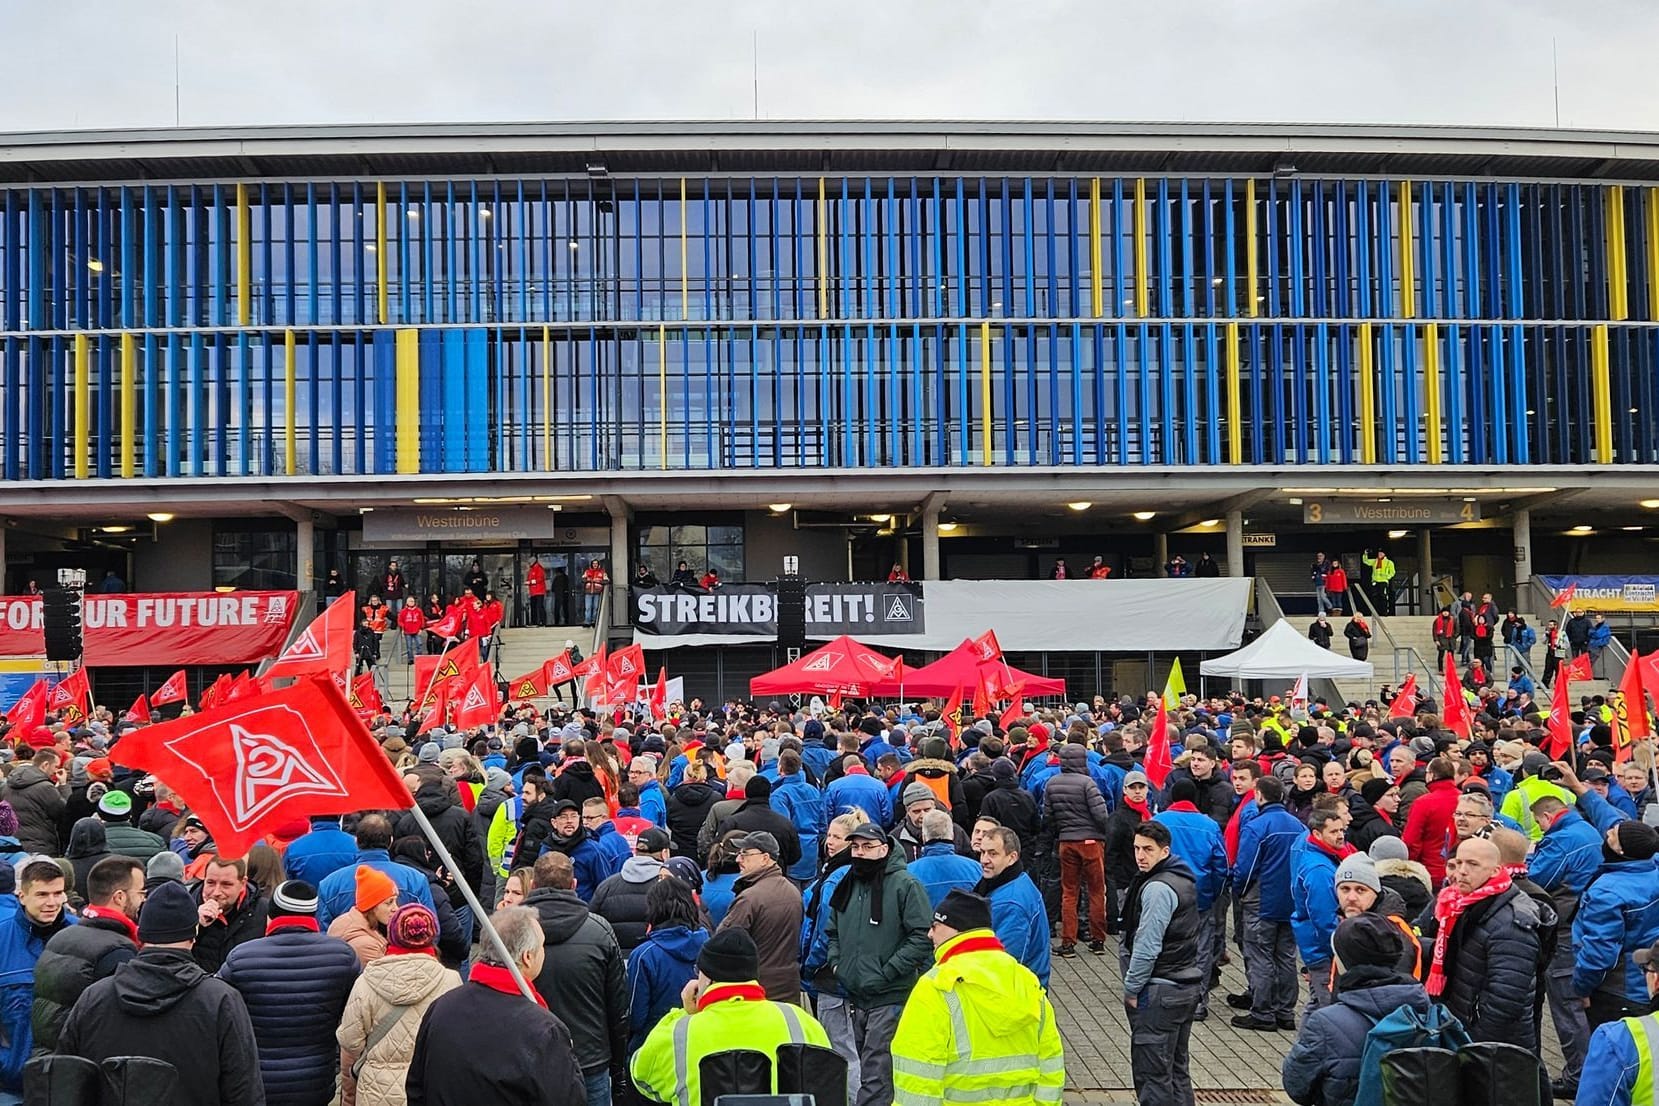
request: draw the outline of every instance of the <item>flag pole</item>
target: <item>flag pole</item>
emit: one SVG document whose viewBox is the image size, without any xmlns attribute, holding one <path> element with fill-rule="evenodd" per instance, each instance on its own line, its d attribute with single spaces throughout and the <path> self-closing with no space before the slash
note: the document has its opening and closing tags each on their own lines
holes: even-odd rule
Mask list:
<svg viewBox="0 0 1659 1106">
<path fill-rule="evenodd" d="M 440 861 L 451 874 L 468 905 L 482 926 L 485 938 L 496 955 L 501 958 L 524 997 L 532 1002 L 536 1001 L 535 993 L 510 954 L 495 927 L 453 858 L 439 837 L 424 811 L 417 802 L 408 809 Z"/>
</svg>

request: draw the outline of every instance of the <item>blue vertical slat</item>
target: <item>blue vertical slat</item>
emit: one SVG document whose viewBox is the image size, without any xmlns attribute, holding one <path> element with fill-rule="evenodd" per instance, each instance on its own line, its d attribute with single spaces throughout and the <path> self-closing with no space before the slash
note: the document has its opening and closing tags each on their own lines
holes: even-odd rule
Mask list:
<svg viewBox="0 0 1659 1106">
<path fill-rule="evenodd" d="M 1269 181 L 1266 202 L 1265 235 L 1266 272 L 1267 276 L 1267 312 L 1270 317 L 1279 318 L 1283 316 L 1279 277 L 1279 263 L 1280 245 L 1279 241 L 1277 181 Z"/>
<path fill-rule="evenodd" d="M 190 335 L 188 350 L 189 398 L 185 411 L 188 447 L 185 475 L 197 477 L 205 475 L 206 442 L 210 415 L 204 381 L 206 352 L 204 334 L 197 332 Z"/>
<path fill-rule="evenodd" d="M 1463 282 L 1468 274 L 1463 273 L 1458 245 L 1459 223 L 1454 185 L 1450 182 L 1443 182 L 1441 188 L 1440 230 L 1443 259 L 1443 277 L 1441 299 L 1441 309 L 1448 318 L 1463 318 Z"/>
<path fill-rule="evenodd" d="M 1356 317 L 1369 318 L 1374 315 L 1370 259 L 1372 247 L 1372 224 L 1370 220 L 1370 184 L 1362 180 L 1355 183 L 1355 193 L 1353 205 L 1353 269 L 1355 275 L 1352 312 Z"/>
<path fill-rule="evenodd" d="M 490 444 L 489 439 L 491 425 L 488 363 L 489 331 L 483 328 L 469 328 L 464 333 L 464 424 L 460 433 L 446 432 L 446 438 L 461 438 L 464 443 L 461 470 L 474 473 L 489 471 Z"/>
<path fill-rule="evenodd" d="M 1136 327 L 1138 398 L 1139 460 L 1142 465 L 1151 465 L 1153 457 L 1151 442 L 1153 429 L 1156 425 L 1153 408 L 1154 385 L 1151 376 L 1150 349 L 1151 342 L 1150 325 L 1143 323 Z"/>
<path fill-rule="evenodd" d="M 1203 420 L 1206 437 L 1206 449 L 1203 461 L 1210 464 L 1222 464 L 1221 427 L 1224 413 L 1221 396 L 1221 376 L 1224 370 L 1221 361 L 1218 325 L 1214 321 L 1205 325 L 1205 388 L 1207 415 Z"/>
<path fill-rule="evenodd" d="M 1313 334 L 1313 397 L 1314 401 L 1313 424 L 1316 445 L 1315 456 L 1319 465 L 1329 464 L 1331 456 L 1330 443 L 1332 431 L 1331 389 L 1329 355 L 1329 335 L 1327 323 L 1322 321 L 1316 324 Z"/>
<path fill-rule="evenodd" d="M 1178 419 L 1182 436 L 1182 451 L 1179 457 L 1172 456 L 1172 451 L 1166 449 L 1166 458 L 1181 463 L 1198 464 L 1197 425 L 1201 417 L 1198 402 L 1198 389 L 1196 355 L 1197 335 L 1195 327 L 1189 323 L 1181 328 L 1183 360 L 1184 409 Z"/>
<path fill-rule="evenodd" d="M 1179 223 L 1181 238 L 1181 316 L 1190 319 L 1194 317 L 1194 282 L 1199 276 L 1194 270 L 1193 212 L 1189 190 L 1189 181 L 1183 178 L 1180 184 L 1179 209 Z"/>
<path fill-rule="evenodd" d="M 1508 369 L 1506 365 L 1505 327 L 1493 326 L 1485 330 L 1489 367 L 1488 372 L 1492 385 L 1492 462 L 1501 465 L 1510 463 L 1510 413 L 1508 393 Z M 1496 246 L 1495 240 L 1488 238 L 1489 245 Z M 1495 202 L 1495 195 L 1490 199 Z"/>
<path fill-rule="evenodd" d="M 1445 384 L 1444 415 L 1450 462 L 1456 464 L 1465 463 L 1466 457 L 1464 416 L 1466 403 L 1463 387 L 1463 328 L 1454 322 L 1444 329 L 1443 354 L 1443 369 Z"/>
<path fill-rule="evenodd" d="M 1336 368 L 1335 373 L 1336 420 L 1335 433 L 1340 463 L 1351 464 L 1357 460 L 1355 428 L 1357 421 L 1356 400 L 1356 385 L 1354 373 L 1354 343 L 1357 332 L 1356 328 L 1338 324 L 1335 329 Z M 1359 427 L 1359 433 L 1370 435 L 1376 430 L 1371 426 Z"/>
<path fill-rule="evenodd" d="M 1290 313 L 1299 320 L 1308 314 L 1305 283 L 1305 253 L 1307 246 L 1305 238 L 1303 193 L 1301 180 L 1293 179 L 1290 184 L 1287 206 L 1286 238 L 1289 258 Z"/>
<path fill-rule="evenodd" d="M 1051 178 L 1047 183 L 1046 196 L 1047 232 L 1045 236 L 1047 271 L 1047 302 L 1044 314 L 1050 317 L 1062 316 L 1062 311 L 1057 264 L 1057 254 L 1054 182 Z M 1068 244 L 1069 256 L 1068 274 L 1075 279 L 1076 263 L 1075 206 L 1073 202 L 1067 209 Z M 1070 184 L 1075 201 L 1075 179 Z"/>
<path fill-rule="evenodd" d="M 1081 466 L 1083 459 L 1082 445 L 1084 425 L 1084 403 L 1082 357 L 1082 325 L 1074 321 L 1070 326 L 1070 391 L 1071 409 L 1070 432 L 1071 441 L 1070 462 L 1075 466 Z"/>
<path fill-rule="evenodd" d="M 1401 400 L 1400 423 L 1403 428 L 1406 442 L 1405 459 L 1407 463 L 1414 465 L 1421 463 L 1423 458 L 1424 440 L 1418 417 L 1421 406 L 1418 400 L 1420 393 L 1418 370 L 1418 327 L 1408 324 L 1400 328 L 1402 337 L 1403 375 L 1401 386 Z"/>
<path fill-rule="evenodd" d="M 1322 317 L 1328 317 L 1336 313 L 1329 301 L 1329 286 L 1326 279 L 1328 242 L 1326 220 L 1326 195 L 1325 182 L 1316 180 L 1312 184 L 1311 216 L 1307 238 L 1311 277 L 1310 312 Z"/>
<path fill-rule="evenodd" d="M 1264 327 L 1260 324 L 1253 323 L 1248 326 L 1248 360 L 1251 378 L 1250 397 L 1252 434 L 1249 439 L 1251 447 L 1247 462 L 1257 464 L 1265 463 L 1275 452 L 1271 447 L 1272 436 L 1267 426 L 1267 414 L 1264 408 L 1264 397 L 1266 393 L 1266 369 L 1262 349 Z"/>
<path fill-rule="evenodd" d="M 1133 314 L 1131 308 L 1133 304 L 1131 266 L 1129 259 L 1130 231 L 1126 224 L 1126 213 L 1122 178 L 1115 178 L 1113 182 L 1112 203 L 1112 226 L 1114 259 L 1113 276 L 1112 316 L 1121 319 Z M 1116 350 L 1120 366 L 1122 363 L 1123 335 L 1119 332 Z M 1120 443 L 1124 436 L 1120 431 Z"/>
<path fill-rule="evenodd" d="M 1217 315 L 1217 288 L 1215 268 L 1215 251 L 1213 243 L 1214 229 L 1214 207 L 1211 181 L 1206 178 L 1202 183 L 1201 204 L 1201 214 L 1198 220 L 1200 231 L 1200 247 L 1204 260 L 1202 277 L 1205 297 L 1203 316 L 1213 318 Z"/>
<path fill-rule="evenodd" d="M 1168 178 L 1159 178 L 1155 208 L 1151 231 L 1157 239 L 1157 265 L 1158 269 L 1157 292 L 1158 311 L 1161 317 L 1167 319 L 1174 313 L 1172 280 L 1173 224 Z"/>
<path fill-rule="evenodd" d="M 1387 183 L 1379 183 L 1377 190 L 1377 204 L 1373 238 L 1377 267 L 1377 300 L 1371 317 L 1388 318 L 1396 315 L 1395 301 L 1394 250 L 1398 243 L 1399 217 L 1391 196 L 1396 190 L 1389 187 Z"/>
<path fill-rule="evenodd" d="M 1230 178 L 1225 183 L 1223 199 L 1224 218 L 1223 233 L 1225 254 L 1224 259 L 1223 286 L 1224 309 L 1220 314 L 1225 317 L 1232 318 L 1238 315 L 1237 286 L 1236 221 L 1233 182 Z"/>
<path fill-rule="evenodd" d="M 1112 414 L 1111 424 L 1116 428 L 1117 464 L 1123 466 L 1129 465 L 1128 434 L 1130 410 L 1128 380 L 1129 360 L 1127 353 L 1127 326 L 1120 322 L 1114 327 L 1113 368 L 1116 396 L 1115 409 Z M 1143 418 L 1139 425 L 1144 429 L 1148 424 Z"/>
<path fill-rule="evenodd" d="M 1022 243 L 1025 287 L 1023 301 L 1025 318 L 1034 318 L 1037 313 L 1036 305 L 1035 228 L 1034 206 L 1031 177 L 1024 178 L 1022 202 L 1024 221 Z M 1013 303 L 1011 298 L 1006 313 L 1013 314 Z"/>
<path fill-rule="evenodd" d="M 1338 317 L 1355 314 L 1350 273 L 1352 241 L 1348 183 L 1339 181 L 1334 185 L 1331 209 L 1331 229 L 1329 237 L 1330 264 L 1332 275 L 1332 286 L 1326 293 L 1329 313 Z"/>
<path fill-rule="evenodd" d="M 1377 346 L 1377 389 L 1382 448 L 1379 459 L 1383 464 L 1399 463 L 1399 425 L 1396 407 L 1397 383 L 1397 366 L 1395 354 L 1397 338 L 1396 328 L 1387 324 L 1380 324 L 1373 329 Z M 1379 227 L 1381 213 L 1387 210 L 1385 201 L 1379 209 Z M 1386 192 L 1381 199 L 1386 200 Z"/>
<path fill-rule="evenodd" d="M 1420 244 L 1421 271 L 1419 277 L 1421 291 L 1419 314 L 1425 318 L 1437 318 L 1441 316 L 1439 301 L 1437 267 L 1435 204 L 1435 190 L 1432 183 L 1424 182 L 1420 185 L 1421 194 L 1419 198 Z"/>
<path fill-rule="evenodd" d="M 457 420 L 463 412 L 463 399 L 461 383 L 459 331 L 423 329 L 418 336 L 420 436 L 420 471 L 428 473 L 453 471 L 448 464 L 454 447 L 446 431 L 447 414 L 453 411 Z M 452 352 L 449 337 L 452 333 L 456 340 Z M 458 441 L 460 432 L 452 436 Z"/>
</svg>

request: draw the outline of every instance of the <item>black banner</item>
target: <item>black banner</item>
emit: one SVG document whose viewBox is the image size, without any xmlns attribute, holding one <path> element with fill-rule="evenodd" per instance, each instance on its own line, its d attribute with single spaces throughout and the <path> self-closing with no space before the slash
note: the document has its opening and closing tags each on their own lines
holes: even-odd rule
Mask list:
<svg viewBox="0 0 1659 1106">
<path fill-rule="evenodd" d="M 805 621 L 808 636 L 817 638 L 832 637 L 844 634 L 853 636 L 866 635 L 919 634 L 925 632 L 923 584 L 919 583 L 856 582 L 852 583 L 816 583 L 807 585 Z"/>
<path fill-rule="evenodd" d="M 772 638 L 777 634 L 777 599 L 773 584 L 749 583 L 727 583 L 710 590 L 681 587 L 636 588 L 631 591 L 632 623 L 641 633 L 664 636 L 697 634 Z"/>
</svg>

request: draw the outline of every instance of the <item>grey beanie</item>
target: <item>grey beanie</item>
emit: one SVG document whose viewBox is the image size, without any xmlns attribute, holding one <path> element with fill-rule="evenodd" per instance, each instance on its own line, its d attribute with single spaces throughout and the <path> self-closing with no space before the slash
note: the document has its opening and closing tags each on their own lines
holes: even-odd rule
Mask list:
<svg viewBox="0 0 1659 1106">
<path fill-rule="evenodd" d="M 1376 839 L 1371 845 L 1368 851 L 1373 861 L 1392 860 L 1404 861 L 1409 859 L 1409 854 L 1406 846 L 1402 838 L 1392 835 L 1386 835 Z"/>
<path fill-rule="evenodd" d="M 1338 867 L 1335 874 L 1335 884 L 1339 885 L 1345 882 L 1359 883 L 1368 887 L 1375 893 L 1381 894 L 1381 883 L 1373 860 L 1365 853 L 1356 853 L 1345 859 Z"/>
<path fill-rule="evenodd" d="M 911 804 L 923 801 L 934 802 L 937 806 L 937 797 L 934 791 L 925 783 L 915 782 L 906 786 L 902 792 L 903 805 L 908 808 Z"/>
<path fill-rule="evenodd" d="M 148 880 L 168 879 L 183 880 L 185 868 L 182 858 L 175 852 L 168 850 L 154 854 L 146 864 L 146 876 Z"/>
</svg>

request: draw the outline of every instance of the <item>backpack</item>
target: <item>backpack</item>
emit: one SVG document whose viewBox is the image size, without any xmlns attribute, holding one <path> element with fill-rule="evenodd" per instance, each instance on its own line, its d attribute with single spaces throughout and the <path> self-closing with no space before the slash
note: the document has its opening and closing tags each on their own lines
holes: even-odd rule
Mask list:
<svg viewBox="0 0 1659 1106">
<path fill-rule="evenodd" d="M 1443 1005 L 1436 1003 L 1424 1015 L 1408 1005 L 1403 1005 L 1375 1023 L 1367 1034 L 1361 1060 L 1355 1106 L 1383 1106 L 1382 1061 L 1384 1056 L 1396 1049 L 1431 1047 L 1454 1051 L 1472 1042 L 1460 1021 Z"/>
</svg>

